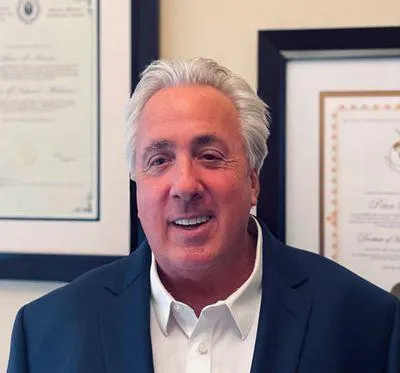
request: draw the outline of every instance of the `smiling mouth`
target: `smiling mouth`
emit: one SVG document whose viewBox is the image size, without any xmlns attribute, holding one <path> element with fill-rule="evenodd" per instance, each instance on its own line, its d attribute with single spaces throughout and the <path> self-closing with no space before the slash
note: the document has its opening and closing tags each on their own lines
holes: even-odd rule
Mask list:
<svg viewBox="0 0 400 373">
<path fill-rule="evenodd" d="M 192 229 L 200 226 L 206 223 L 211 220 L 211 216 L 199 216 L 201 217 L 197 217 L 188 219 L 184 218 L 180 219 L 177 219 L 173 221 L 174 226 L 186 229 Z"/>
</svg>

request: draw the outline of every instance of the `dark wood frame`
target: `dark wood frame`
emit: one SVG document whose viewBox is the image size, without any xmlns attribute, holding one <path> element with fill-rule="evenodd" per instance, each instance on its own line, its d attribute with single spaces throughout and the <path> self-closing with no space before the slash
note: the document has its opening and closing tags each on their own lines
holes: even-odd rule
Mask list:
<svg viewBox="0 0 400 373">
<path fill-rule="evenodd" d="M 285 112 L 286 102 L 286 65 L 290 59 L 285 52 L 292 52 L 329 51 L 334 52 L 347 51 L 346 57 L 341 57 L 336 53 L 336 58 L 362 58 L 364 51 L 371 51 L 376 50 L 374 57 L 379 57 L 383 50 L 391 51 L 400 48 L 400 27 L 376 27 L 370 28 L 322 29 L 263 30 L 259 32 L 258 59 L 258 94 L 270 106 L 272 118 L 271 127 L 271 135 L 269 141 L 269 154 L 260 173 L 261 191 L 257 211 L 258 216 L 267 223 L 270 230 L 281 240 L 285 242 L 285 212 L 286 208 L 285 199 L 286 189 L 285 180 L 286 146 L 285 148 L 286 126 Z M 400 53 L 393 51 L 393 55 L 400 55 Z M 384 52 L 385 58 L 389 54 Z M 350 53 L 354 51 L 354 57 Z"/>
<path fill-rule="evenodd" d="M 0 254 L 0 279 L 13 279 L 55 281 L 70 281 L 79 275 L 91 269 L 120 258 L 116 256 L 59 255 L 21 254 Z M 159 0 L 131 0 L 131 82 L 133 90 L 139 79 L 139 75 L 145 66 L 158 57 L 159 29 Z M 135 197 L 136 191 L 135 185 L 132 181 L 130 185 L 131 199 L 131 251 L 136 248 L 140 231 L 138 225 L 136 199 Z M 127 181 L 129 176 L 127 170 Z"/>
</svg>

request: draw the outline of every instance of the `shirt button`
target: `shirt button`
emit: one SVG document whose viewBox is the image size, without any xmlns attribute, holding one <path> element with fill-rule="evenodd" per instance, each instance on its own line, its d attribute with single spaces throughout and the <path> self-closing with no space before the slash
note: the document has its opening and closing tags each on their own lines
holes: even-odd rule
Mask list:
<svg viewBox="0 0 400 373">
<path fill-rule="evenodd" d="M 179 312 L 181 310 L 181 306 L 178 304 L 174 304 L 173 308 L 174 308 L 175 311 Z"/>
<path fill-rule="evenodd" d="M 202 355 L 206 354 L 208 351 L 208 349 L 206 343 L 202 342 L 197 345 L 197 352 L 201 354 Z"/>
</svg>

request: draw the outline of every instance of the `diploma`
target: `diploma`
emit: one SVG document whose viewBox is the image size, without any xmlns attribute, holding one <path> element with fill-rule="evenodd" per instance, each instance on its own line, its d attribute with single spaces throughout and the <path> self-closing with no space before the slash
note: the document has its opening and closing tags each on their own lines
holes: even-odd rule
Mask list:
<svg viewBox="0 0 400 373">
<path fill-rule="evenodd" d="M 98 219 L 99 124 L 98 39 L 98 15 L 97 2 L 88 0 L 66 0 L 59 2 L 48 0 L 2 0 L 0 8 L 0 219 Z"/>
<path fill-rule="evenodd" d="M 321 245 L 326 256 L 342 264 L 377 285 L 389 291 L 398 292 L 400 280 L 400 92 L 325 92 L 320 94 L 321 116 L 321 235 Z"/>
</svg>

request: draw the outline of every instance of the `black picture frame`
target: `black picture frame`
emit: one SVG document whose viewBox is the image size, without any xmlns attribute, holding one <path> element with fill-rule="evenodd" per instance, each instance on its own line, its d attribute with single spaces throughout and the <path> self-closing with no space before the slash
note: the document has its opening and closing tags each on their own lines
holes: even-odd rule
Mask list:
<svg viewBox="0 0 400 373">
<path fill-rule="evenodd" d="M 286 100 L 286 65 L 293 58 L 311 58 L 309 57 L 288 57 L 296 52 L 297 56 L 311 52 L 325 52 L 325 58 L 359 58 L 383 56 L 400 55 L 400 27 L 371 27 L 369 28 L 308 29 L 260 30 L 258 36 L 258 95 L 270 106 L 271 118 L 271 135 L 268 143 L 269 147 L 269 154 L 260 173 L 261 192 L 257 209 L 257 215 L 266 223 L 273 234 L 285 243 L 286 232 L 285 219 L 286 204 L 285 200 L 286 192 L 285 168 L 286 160 L 286 120 L 285 116 Z"/>
<path fill-rule="evenodd" d="M 120 258 L 119 256 L 61 255 L 23 254 L 0 254 L 0 279 L 36 280 L 43 281 L 56 281 L 67 282 L 72 280 L 81 274 L 89 270 Z M 140 73 L 152 60 L 158 58 L 159 48 L 159 0 L 131 0 L 131 80 L 132 92 L 138 82 Z M 136 247 L 139 239 L 140 229 L 138 225 L 135 184 L 131 181 L 130 188 L 130 203 L 131 217 L 130 224 L 131 228 L 130 247 L 132 252 Z M 127 181 L 129 176 L 127 170 Z"/>
</svg>

